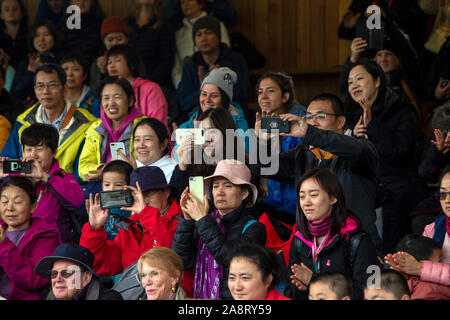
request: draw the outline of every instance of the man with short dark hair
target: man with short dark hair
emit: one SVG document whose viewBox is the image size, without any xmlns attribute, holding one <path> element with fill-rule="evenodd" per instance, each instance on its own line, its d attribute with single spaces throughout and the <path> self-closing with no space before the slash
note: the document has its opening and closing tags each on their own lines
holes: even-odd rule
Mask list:
<svg viewBox="0 0 450 320">
<path fill-rule="evenodd" d="M 37 69 L 34 76 L 35 92 L 39 102 L 17 117 L 13 130 L 1 153 L 1 156 L 17 159 L 22 158 L 23 152 L 23 147 L 20 142 L 20 138 L 24 129 L 35 123 L 43 123 L 52 125 L 59 131 L 59 137 L 58 150 L 55 156 L 58 160 L 61 167 L 66 172 L 73 173 L 79 171 L 74 168 L 77 164 L 75 160 L 78 155 L 80 147 L 84 140 L 84 133 L 90 125 L 96 118 L 87 111 L 76 107 L 72 105 L 64 99 L 64 87 L 66 80 L 65 72 L 59 65 L 53 64 L 45 64 Z"/>
<path fill-rule="evenodd" d="M 276 175 L 267 177 L 280 181 L 297 184 L 303 174 L 314 168 L 329 168 L 337 174 L 345 192 L 348 208 L 360 221 L 362 228 L 367 232 L 376 248 L 378 255 L 382 256 L 381 240 L 375 225 L 376 217 L 375 210 L 376 188 L 376 171 L 378 155 L 374 145 L 366 139 L 358 139 L 343 132 L 346 120 L 343 114 L 342 101 L 336 96 L 332 94 L 320 94 L 313 98 L 307 109 L 305 119 L 292 114 L 284 114 L 279 117 L 284 121 L 290 121 L 290 133 L 281 135 L 301 138 L 303 142 L 293 149 L 279 153 L 279 169 Z M 255 128 L 256 133 L 260 138 L 260 142 L 264 148 L 264 135 L 260 133 L 261 121 L 261 116 L 257 113 Z"/>
<path fill-rule="evenodd" d="M 248 90 L 250 82 L 247 63 L 242 55 L 233 51 L 225 44 L 221 42 L 221 32 L 220 21 L 208 15 L 197 20 L 193 27 L 193 37 L 195 45 L 198 50 L 183 68 L 182 78 L 177 91 L 177 100 L 183 110 L 188 113 L 198 105 L 199 99 L 200 86 L 204 79 L 211 70 L 221 67 L 228 67 L 237 73 L 237 81 L 233 91 L 234 100 L 245 112 L 247 109 L 247 104 Z"/>
<path fill-rule="evenodd" d="M 54 228 L 58 234 L 58 238 L 61 243 L 69 242 L 73 241 L 71 215 L 76 210 L 82 206 L 84 201 L 84 195 L 80 186 L 73 175 L 60 169 L 58 160 L 54 158 L 57 153 L 59 136 L 58 131 L 52 125 L 36 123 L 24 129 L 21 138 L 21 144 L 23 147 L 23 161 L 29 161 L 31 164 L 31 173 L 25 175 L 33 180 L 36 190 L 39 195 L 39 200 L 35 211 L 32 216 L 41 218 L 50 226 Z"/>
</svg>

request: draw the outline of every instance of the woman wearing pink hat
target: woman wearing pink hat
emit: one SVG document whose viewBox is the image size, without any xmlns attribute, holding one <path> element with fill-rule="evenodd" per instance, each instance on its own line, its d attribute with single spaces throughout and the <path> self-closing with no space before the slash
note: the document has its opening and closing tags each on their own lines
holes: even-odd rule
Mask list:
<svg viewBox="0 0 450 320">
<path fill-rule="evenodd" d="M 223 160 L 218 163 L 213 175 L 209 176 L 204 179 L 205 194 L 203 199 L 199 200 L 192 195 L 187 188 L 183 192 L 180 203 L 184 217 L 180 219 L 175 236 L 173 240 L 172 247 L 182 258 L 185 270 L 194 269 L 195 276 L 194 281 L 194 292 L 195 298 L 206 299 L 233 299 L 226 282 L 228 272 L 227 263 L 228 253 L 241 241 L 246 241 L 264 246 L 266 239 L 266 233 L 264 225 L 258 222 L 248 213 L 248 209 L 254 205 L 258 195 L 257 188 L 250 181 L 251 174 L 249 168 L 243 163 L 236 160 Z M 210 200 L 215 205 L 210 211 Z"/>
</svg>

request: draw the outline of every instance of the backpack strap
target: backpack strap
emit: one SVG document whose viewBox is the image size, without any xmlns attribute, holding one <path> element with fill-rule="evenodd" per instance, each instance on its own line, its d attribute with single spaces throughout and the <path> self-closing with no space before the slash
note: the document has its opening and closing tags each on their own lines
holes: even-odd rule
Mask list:
<svg viewBox="0 0 450 320">
<path fill-rule="evenodd" d="M 139 111 L 143 112 L 142 111 L 140 99 L 140 95 L 141 87 L 138 87 L 138 93 L 136 98 L 137 100 L 137 104 Z"/>
<path fill-rule="evenodd" d="M 244 234 L 247 228 L 258 221 L 255 220 L 253 219 L 251 220 L 249 220 L 244 227 L 241 233 L 242 234 Z"/>
<path fill-rule="evenodd" d="M 349 241 L 349 260 L 350 266 L 353 270 L 353 267 L 356 257 L 357 252 L 360 242 L 362 238 L 365 234 L 363 231 L 352 236 Z"/>
</svg>

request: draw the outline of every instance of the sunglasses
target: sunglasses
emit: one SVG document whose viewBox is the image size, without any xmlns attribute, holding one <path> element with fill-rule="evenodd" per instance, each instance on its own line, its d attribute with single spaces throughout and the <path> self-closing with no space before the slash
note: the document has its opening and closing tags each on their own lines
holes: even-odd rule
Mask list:
<svg viewBox="0 0 450 320">
<path fill-rule="evenodd" d="M 435 195 L 436 199 L 439 200 L 445 200 L 447 196 L 450 196 L 450 191 L 448 192 L 436 192 Z"/>
<path fill-rule="evenodd" d="M 73 275 L 76 271 L 77 270 L 70 270 L 64 269 L 66 270 L 61 270 L 60 272 L 56 270 L 53 270 L 49 271 L 49 275 L 51 279 L 56 279 L 58 276 L 58 274 L 62 274 L 60 275 L 65 279 L 66 279 Z"/>
</svg>

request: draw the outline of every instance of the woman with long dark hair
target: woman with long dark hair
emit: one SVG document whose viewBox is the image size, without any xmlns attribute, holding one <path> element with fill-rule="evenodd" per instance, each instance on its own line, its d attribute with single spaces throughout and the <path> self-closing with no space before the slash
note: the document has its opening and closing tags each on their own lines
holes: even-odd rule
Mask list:
<svg viewBox="0 0 450 320">
<path fill-rule="evenodd" d="M 409 227 L 408 215 L 412 209 L 425 195 L 419 182 L 417 176 L 418 159 L 420 148 L 418 136 L 419 129 L 414 107 L 411 103 L 400 99 L 396 93 L 387 88 L 384 73 L 379 65 L 371 60 L 364 59 L 357 62 L 350 72 L 348 79 L 348 92 L 346 100 L 347 119 L 355 137 L 371 140 L 379 153 L 378 171 L 379 191 L 379 200 L 385 199 L 378 202 L 378 207 L 382 207 L 383 225 L 383 243 L 385 252 L 389 253 L 393 251 L 401 237 L 410 232 Z"/>
<path fill-rule="evenodd" d="M 206 141 L 204 145 L 194 145 L 193 141 L 187 140 L 180 144 L 177 149 L 178 163 L 174 170 L 170 184 L 178 189 L 179 196 L 181 196 L 181 192 L 187 187 L 190 176 L 207 176 L 213 173 L 217 164 L 220 160 L 233 158 L 242 162 L 248 164 L 248 158 L 245 150 L 243 141 L 235 134 L 236 126 L 234 121 L 229 111 L 221 107 L 210 109 L 202 113 L 198 119 L 199 123 L 199 127 L 205 129 L 205 137 Z M 252 183 L 259 186 L 259 178 L 252 175 Z M 198 163 L 194 160 L 201 159 Z M 229 155 L 233 150 L 233 156 Z M 232 145 L 232 150 L 229 149 Z"/>
<path fill-rule="evenodd" d="M 306 300 L 308 296 L 307 291 L 313 273 L 320 273 L 330 271 L 338 271 L 352 279 L 355 299 L 363 299 L 363 290 L 368 276 L 366 272 L 368 266 L 378 264 L 375 248 L 367 234 L 361 228 L 358 219 L 347 210 L 345 194 L 338 178 L 330 169 L 318 168 L 308 172 L 302 177 L 297 186 L 298 202 L 298 209 L 296 219 L 296 227 L 293 234 L 289 251 L 289 266 L 292 270 L 291 282 L 286 286 L 285 295 L 294 299 Z"/>
</svg>

